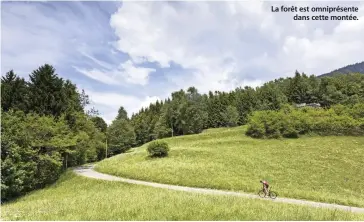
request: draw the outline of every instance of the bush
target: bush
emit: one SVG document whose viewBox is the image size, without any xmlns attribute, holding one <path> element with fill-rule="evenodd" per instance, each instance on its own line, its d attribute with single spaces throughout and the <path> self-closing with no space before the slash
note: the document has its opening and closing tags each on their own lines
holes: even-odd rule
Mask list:
<svg viewBox="0 0 364 222">
<path fill-rule="evenodd" d="M 299 136 L 297 130 L 290 126 L 289 126 L 283 130 L 282 135 L 283 137 L 288 138 L 298 138 Z"/>
<path fill-rule="evenodd" d="M 362 110 L 364 107 L 362 104 L 357 104 L 352 107 L 340 105 L 334 106 L 330 109 L 326 110 L 322 109 L 307 108 L 301 109 L 288 109 L 287 107 L 279 111 L 255 111 L 249 120 L 246 135 L 256 138 L 278 138 L 282 137 L 289 138 L 297 138 L 301 135 L 306 134 L 316 134 L 324 136 L 333 135 L 363 136 L 364 132 L 363 128 L 364 124 L 364 118 L 360 118 L 364 115 Z"/>
<path fill-rule="evenodd" d="M 247 135 L 254 138 L 263 138 L 265 135 L 265 125 L 262 120 L 264 117 L 262 112 L 255 112 L 254 115 L 249 118 L 249 127 L 247 130 L 246 135 Z"/>
<path fill-rule="evenodd" d="M 164 141 L 153 141 L 148 145 L 147 150 L 150 156 L 153 157 L 163 157 L 168 156 L 169 148 L 168 144 Z"/>
<path fill-rule="evenodd" d="M 41 116 L 37 114 L 31 113 L 26 114 L 21 111 L 14 111 L 2 112 L 1 120 L 1 201 L 5 202 L 38 188 L 42 188 L 52 183 L 58 179 L 61 173 L 66 167 L 77 165 L 90 161 L 96 160 L 99 151 L 100 160 L 103 156 L 105 136 L 100 132 L 96 128 L 90 120 L 82 113 L 72 116 L 72 129 L 70 129 L 65 119 L 61 118 L 57 119 L 51 116 Z"/>
</svg>

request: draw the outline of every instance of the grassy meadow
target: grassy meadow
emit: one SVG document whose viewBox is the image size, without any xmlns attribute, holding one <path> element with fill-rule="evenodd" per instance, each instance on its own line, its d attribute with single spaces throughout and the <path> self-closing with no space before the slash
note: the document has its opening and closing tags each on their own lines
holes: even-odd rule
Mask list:
<svg viewBox="0 0 364 222">
<path fill-rule="evenodd" d="M 171 151 L 167 158 L 147 158 L 146 144 L 141 147 L 132 149 L 130 153 L 118 155 L 102 161 L 96 165 L 96 170 L 100 172 L 134 179 L 186 186 L 210 188 L 256 193 L 261 187 L 259 180 L 264 179 L 269 181 L 273 190 L 277 192 L 278 196 L 364 207 L 364 187 L 360 181 L 364 176 L 364 137 L 334 136 L 321 137 L 317 136 L 296 139 L 268 140 L 253 139 L 244 135 L 246 127 L 210 129 L 198 135 L 183 136 L 165 139 L 169 143 Z"/>
<path fill-rule="evenodd" d="M 364 214 L 359 214 L 336 210 L 280 203 L 274 203 L 269 201 L 199 194 L 174 191 L 143 186 L 91 179 L 77 175 L 69 171 L 61 176 L 57 183 L 45 189 L 34 191 L 14 201 L 1 206 L 3 220 L 62 220 L 66 221 L 83 220 L 364 220 Z"/>
</svg>

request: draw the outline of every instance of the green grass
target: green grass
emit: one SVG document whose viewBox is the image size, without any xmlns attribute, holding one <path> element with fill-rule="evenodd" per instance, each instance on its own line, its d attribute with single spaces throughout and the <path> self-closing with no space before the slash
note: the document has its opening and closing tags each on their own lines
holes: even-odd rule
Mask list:
<svg viewBox="0 0 364 222">
<path fill-rule="evenodd" d="M 69 171 L 63 175 L 57 183 L 47 188 L 33 192 L 10 203 L 2 205 L 2 219 L 9 220 L 61 220 L 65 221 L 80 220 L 332 220 L 364 220 L 364 214 L 356 214 L 342 211 L 279 203 L 274 203 L 269 201 L 248 199 L 236 197 L 228 197 L 180 192 L 143 186 L 96 180 L 78 176 Z"/>
<path fill-rule="evenodd" d="M 96 165 L 97 171 L 129 178 L 179 185 L 220 189 L 256 193 L 261 188 L 259 181 L 264 178 L 269 181 L 274 191 L 278 192 L 279 196 L 364 207 L 364 187 L 361 181 L 364 177 L 364 137 L 340 137 L 336 136 L 320 137 L 305 137 L 297 139 L 267 140 L 258 140 L 245 136 L 245 126 L 228 129 L 212 129 L 198 135 L 183 136 L 166 139 L 170 146 L 171 150 L 168 158 L 147 158 L 146 145 L 136 148 L 133 152 L 112 157 L 101 162 Z"/>
</svg>

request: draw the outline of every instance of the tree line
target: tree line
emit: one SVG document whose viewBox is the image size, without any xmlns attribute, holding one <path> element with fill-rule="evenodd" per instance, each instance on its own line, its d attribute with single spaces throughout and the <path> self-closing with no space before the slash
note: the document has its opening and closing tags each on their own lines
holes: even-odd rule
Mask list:
<svg viewBox="0 0 364 222">
<path fill-rule="evenodd" d="M 131 137 L 127 140 L 130 141 L 129 147 L 141 145 L 155 139 L 183 135 L 199 133 L 203 130 L 208 128 L 227 127 L 242 125 L 246 124 L 254 111 L 274 110 L 278 110 L 287 105 L 306 103 L 318 103 L 325 109 L 337 104 L 349 106 L 359 103 L 364 102 L 364 75 L 357 73 L 318 78 L 313 75 L 309 76 L 305 74 L 296 71 L 294 77 L 281 78 L 267 82 L 261 86 L 254 88 L 247 86 L 243 88 L 239 87 L 229 92 L 211 91 L 206 94 L 202 94 L 194 87 L 187 88 L 187 91 L 181 90 L 172 93 L 170 97 L 162 101 L 158 101 L 149 105 L 149 107 L 141 109 L 138 113 L 132 115 L 131 119 L 126 123 L 130 132 L 134 129 L 134 133 L 130 133 Z"/>
</svg>

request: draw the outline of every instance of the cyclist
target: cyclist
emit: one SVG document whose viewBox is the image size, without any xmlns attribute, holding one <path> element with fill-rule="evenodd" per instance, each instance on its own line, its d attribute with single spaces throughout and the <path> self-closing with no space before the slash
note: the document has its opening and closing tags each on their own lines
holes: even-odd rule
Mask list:
<svg viewBox="0 0 364 222">
<path fill-rule="evenodd" d="M 269 190 L 269 185 L 267 181 L 263 180 L 262 182 L 262 180 L 259 182 L 263 184 L 263 190 L 266 196 L 267 194 L 268 196 Z"/>
</svg>

